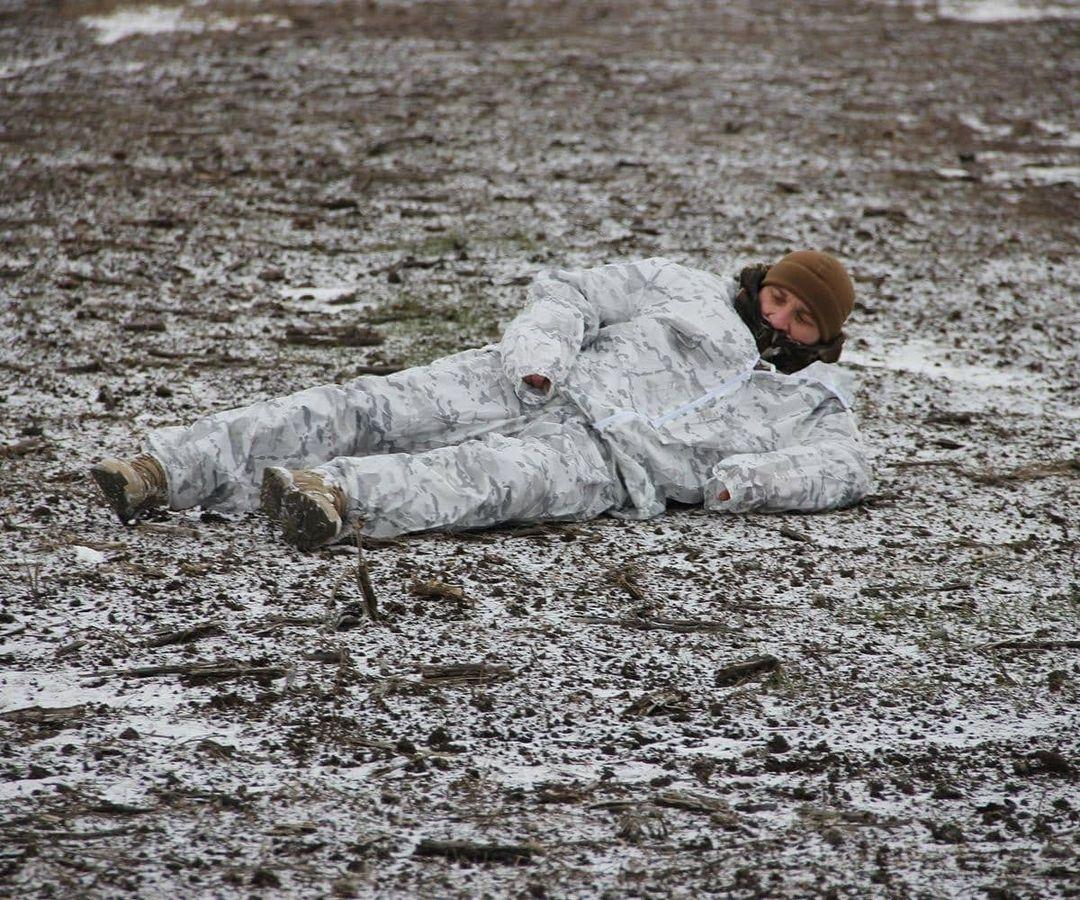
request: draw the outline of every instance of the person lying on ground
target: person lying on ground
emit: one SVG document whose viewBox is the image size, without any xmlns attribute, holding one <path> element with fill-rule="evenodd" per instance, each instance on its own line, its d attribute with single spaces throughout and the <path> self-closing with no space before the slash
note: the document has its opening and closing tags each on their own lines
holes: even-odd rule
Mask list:
<svg viewBox="0 0 1080 900">
<path fill-rule="evenodd" d="M 728 278 L 659 258 L 574 270 L 541 272 L 530 285 L 527 307 L 508 325 L 501 342 L 386 376 L 366 376 L 210 415 L 188 425 L 150 431 L 147 452 L 130 460 L 105 459 L 91 469 L 105 499 L 124 522 L 160 504 L 179 510 L 200 506 L 236 512 L 261 508 L 280 523 L 285 540 L 305 550 L 333 542 L 358 525 L 364 534 L 383 537 L 433 529 L 464 529 L 514 522 L 582 520 L 605 514 L 640 520 L 661 514 L 670 500 L 721 512 L 827 510 L 855 503 L 869 491 L 871 477 L 853 416 L 827 373 L 841 354 L 844 323 L 855 301 L 852 281 L 839 260 L 818 251 L 797 251 L 771 266 L 751 266 Z"/>
</svg>

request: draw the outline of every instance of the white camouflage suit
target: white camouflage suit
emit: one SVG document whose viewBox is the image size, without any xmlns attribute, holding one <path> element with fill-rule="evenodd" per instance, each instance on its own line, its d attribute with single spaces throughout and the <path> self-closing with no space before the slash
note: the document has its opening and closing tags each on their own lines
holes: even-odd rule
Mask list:
<svg viewBox="0 0 1080 900">
<path fill-rule="evenodd" d="M 208 416 L 189 426 L 152 431 L 148 445 L 167 473 L 171 507 L 214 506 L 235 511 L 255 508 L 262 471 L 267 465 L 314 469 L 345 492 L 349 521 L 363 520 L 363 533 L 384 536 L 437 528 L 470 528 L 511 521 L 580 520 L 607 513 L 629 518 L 655 517 L 670 499 L 727 512 L 831 509 L 858 501 L 870 488 L 870 474 L 852 414 L 822 362 L 789 376 L 760 363 L 755 343 L 733 306 L 737 282 L 659 258 L 582 270 L 543 272 L 530 284 L 528 306 L 511 322 L 499 344 L 464 352 L 385 377 L 367 376 Z M 547 393 L 528 386 L 521 379 L 535 373 L 551 380 Z M 717 499 L 725 488 L 731 500 Z"/>
</svg>

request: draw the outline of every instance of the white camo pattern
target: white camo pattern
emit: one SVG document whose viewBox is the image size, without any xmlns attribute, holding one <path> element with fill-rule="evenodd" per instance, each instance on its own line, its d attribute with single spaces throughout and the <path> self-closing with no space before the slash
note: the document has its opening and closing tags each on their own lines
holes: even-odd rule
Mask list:
<svg viewBox="0 0 1080 900">
<path fill-rule="evenodd" d="M 240 511 L 255 506 L 262 472 L 267 465 L 317 469 L 347 493 L 350 519 L 363 519 L 365 533 L 386 536 L 425 529 L 479 527 L 503 522 L 583 519 L 606 513 L 642 519 L 662 512 L 668 500 L 697 503 L 717 511 L 826 510 L 858 501 L 872 486 L 853 416 L 820 374 L 834 367 L 818 364 L 792 376 L 759 367 L 756 345 L 732 306 L 736 281 L 657 258 L 584 270 L 542 272 L 531 285 L 527 307 L 509 325 L 500 344 L 455 355 L 386 377 L 367 376 L 208 416 L 189 426 L 152 431 L 148 446 L 167 471 L 173 508 L 205 505 Z M 523 375 L 543 374 L 553 385 L 546 393 L 523 384 Z M 717 500 L 723 488 L 731 493 L 730 501 Z"/>
</svg>

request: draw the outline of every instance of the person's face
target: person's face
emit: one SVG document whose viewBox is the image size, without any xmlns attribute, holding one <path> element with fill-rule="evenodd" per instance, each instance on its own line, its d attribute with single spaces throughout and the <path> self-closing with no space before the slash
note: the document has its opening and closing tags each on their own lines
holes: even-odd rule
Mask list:
<svg viewBox="0 0 1080 900">
<path fill-rule="evenodd" d="M 762 315 L 775 330 L 785 333 L 790 339 L 799 343 L 811 345 L 820 342 L 820 331 L 808 306 L 798 295 L 785 288 L 774 285 L 766 285 L 759 290 L 759 300 Z"/>
</svg>

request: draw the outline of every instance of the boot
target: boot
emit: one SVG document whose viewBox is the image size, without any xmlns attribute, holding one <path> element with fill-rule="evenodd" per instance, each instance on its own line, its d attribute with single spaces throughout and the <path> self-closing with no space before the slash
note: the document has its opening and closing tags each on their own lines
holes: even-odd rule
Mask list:
<svg viewBox="0 0 1080 900">
<path fill-rule="evenodd" d="M 129 460 L 107 458 L 91 467 L 91 475 L 101 490 L 105 500 L 124 523 L 135 518 L 138 513 L 167 503 L 168 493 L 166 476 L 159 462 L 152 455 L 144 454 Z"/>
<path fill-rule="evenodd" d="M 311 550 L 334 541 L 344 530 L 346 507 L 346 497 L 339 487 L 326 483 L 318 473 L 308 470 L 289 470 L 278 467 L 268 467 L 264 472 L 260 494 L 262 507 L 268 516 L 280 522 L 285 540 L 302 550 Z"/>
</svg>

